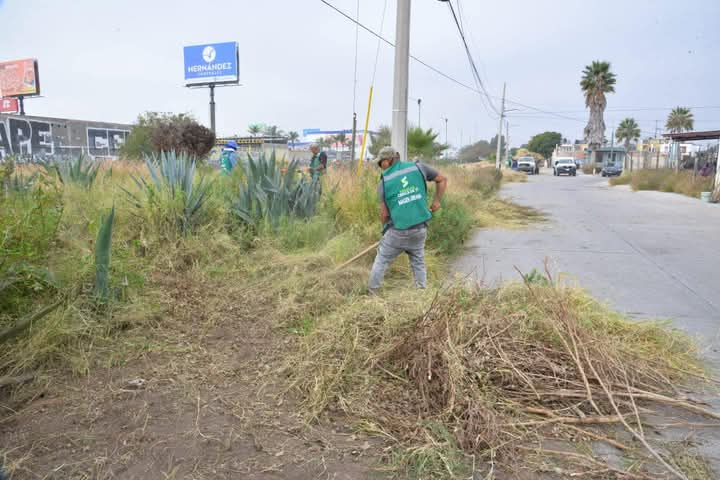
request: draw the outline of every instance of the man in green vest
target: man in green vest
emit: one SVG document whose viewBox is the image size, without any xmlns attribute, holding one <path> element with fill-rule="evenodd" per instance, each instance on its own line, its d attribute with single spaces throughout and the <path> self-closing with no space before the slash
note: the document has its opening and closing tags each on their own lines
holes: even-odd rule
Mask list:
<svg viewBox="0 0 720 480">
<path fill-rule="evenodd" d="M 310 171 L 313 179 L 316 178 L 322 177 L 327 167 L 327 155 L 325 152 L 321 152 L 317 144 L 313 144 L 310 148 L 311 149 L 312 157 L 310 163 Z"/>
<path fill-rule="evenodd" d="M 397 153 L 390 147 L 385 147 L 378 153 L 378 164 L 382 170 L 381 179 L 378 189 L 380 200 L 380 219 L 383 225 L 383 234 L 370 275 L 368 289 L 371 294 L 377 294 L 382 283 L 387 267 L 401 253 L 407 253 L 413 270 L 416 288 L 425 288 L 427 284 L 427 277 L 424 256 L 424 249 L 427 236 L 427 223 L 432 217 L 432 213 L 441 208 L 441 200 L 447 186 L 447 179 L 435 169 L 422 163 L 401 162 Z M 433 201 L 428 208 L 427 181 L 436 182 L 436 189 Z"/>
</svg>

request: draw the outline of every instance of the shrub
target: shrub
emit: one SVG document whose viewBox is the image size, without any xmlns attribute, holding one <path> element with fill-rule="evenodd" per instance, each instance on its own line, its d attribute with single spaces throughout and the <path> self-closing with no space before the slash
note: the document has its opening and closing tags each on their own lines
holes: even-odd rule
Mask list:
<svg viewBox="0 0 720 480">
<path fill-rule="evenodd" d="M 80 154 L 75 160 L 59 161 L 48 164 L 43 164 L 44 168 L 50 173 L 56 174 L 58 179 L 65 185 L 74 184 L 87 189 L 91 188 L 95 182 L 101 166 L 101 164 L 90 159 Z"/>
<path fill-rule="evenodd" d="M 121 150 L 121 156 L 132 159 L 141 159 L 145 156 L 166 151 L 184 152 L 197 158 L 201 158 L 208 154 L 214 145 L 215 137 L 213 132 L 200 124 L 190 116 L 185 114 L 161 114 L 153 112 L 148 112 L 139 116 L 137 121 Z"/>
<path fill-rule="evenodd" d="M 693 172 L 685 171 L 677 172 L 671 169 L 642 169 L 627 173 L 619 177 L 610 179 L 610 185 L 630 184 L 633 190 L 652 190 L 670 193 L 677 193 L 693 197 L 698 197 L 700 192 L 712 190 L 713 178 L 709 177 L 693 176 Z"/>
<path fill-rule="evenodd" d="M 432 228 L 428 229 L 428 246 L 443 255 L 452 255 L 458 252 L 475 224 L 473 217 L 470 212 L 460 200 L 451 195 L 448 195 L 443 198 L 441 209 L 434 213 L 432 221 Z"/>
<path fill-rule="evenodd" d="M 629 185 L 631 182 L 632 178 L 631 174 L 628 174 L 628 172 L 624 172 L 621 176 L 615 177 L 611 177 L 609 180 L 610 185 L 616 186 L 619 185 Z"/>
</svg>

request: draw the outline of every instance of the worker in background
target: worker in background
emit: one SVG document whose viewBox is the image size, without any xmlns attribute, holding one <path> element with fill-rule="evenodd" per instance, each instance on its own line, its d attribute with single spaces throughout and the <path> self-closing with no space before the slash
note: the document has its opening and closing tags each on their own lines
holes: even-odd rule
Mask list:
<svg viewBox="0 0 720 480">
<path fill-rule="evenodd" d="M 327 168 L 327 155 L 324 151 L 320 151 L 318 144 L 313 144 L 310 148 L 312 153 L 312 157 L 310 163 L 310 169 L 311 175 L 313 179 L 322 177 Z"/>
<path fill-rule="evenodd" d="M 416 288 L 427 288 L 427 276 L 424 255 L 425 243 L 427 236 L 427 223 L 432 217 L 432 213 L 440 209 L 441 201 L 447 186 L 447 179 L 435 169 L 422 163 L 400 162 L 399 154 L 390 147 L 385 147 L 378 153 L 378 164 L 382 171 L 378 192 L 380 200 L 380 219 L 383 226 L 383 234 L 370 275 L 368 288 L 370 294 L 377 294 L 382 282 L 387 268 L 394 259 L 403 252 L 408 254 L 414 276 Z M 433 200 L 428 209 L 427 181 L 436 182 L 436 190 Z"/>
<path fill-rule="evenodd" d="M 238 146 L 236 140 L 231 140 L 226 143 L 222 150 L 220 160 L 221 172 L 226 175 L 229 175 L 232 170 L 233 170 L 237 163 L 237 150 Z"/>
</svg>

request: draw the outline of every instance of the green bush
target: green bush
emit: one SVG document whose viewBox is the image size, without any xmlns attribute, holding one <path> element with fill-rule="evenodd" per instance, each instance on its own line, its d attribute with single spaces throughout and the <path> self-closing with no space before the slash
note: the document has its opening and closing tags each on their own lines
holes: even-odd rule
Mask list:
<svg viewBox="0 0 720 480">
<path fill-rule="evenodd" d="M 215 142 L 215 135 L 212 131 L 198 123 L 192 116 L 185 114 L 163 114 L 155 112 L 146 112 L 138 117 L 137 121 L 121 150 L 121 156 L 128 159 L 141 159 L 148 155 L 157 154 L 164 151 L 184 152 L 197 158 L 201 159 L 210 152 Z"/>
<path fill-rule="evenodd" d="M 101 166 L 100 162 L 96 162 L 80 154 L 75 160 L 59 161 L 43 165 L 48 173 L 52 173 L 56 174 L 58 179 L 65 185 L 75 184 L 87 189 L 91 188 L 94 184 Z"/>
<path fill-rule="evenodd" d="M 432 225 L 428 230 L 428 246 L 439 253 L 445 255 L 453 255 L 460 251 L 465 240 L 474 226 L 475 222 L 471 213 L 461 201 L 450 195 L 446 195 L 443 199 L 442 203 L 442 207 L 439 211 L 435 212 L 431 221 Z"/>
</svg>

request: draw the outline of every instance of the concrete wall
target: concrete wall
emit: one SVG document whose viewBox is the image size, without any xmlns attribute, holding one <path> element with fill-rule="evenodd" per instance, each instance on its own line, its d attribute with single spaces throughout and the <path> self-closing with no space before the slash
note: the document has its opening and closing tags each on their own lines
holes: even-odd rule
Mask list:
<svg viewBox="0 0 720 480">
<path fill-rule="evenodd" d="M 133 125 L 124 124 L 30 116 L 8 115 L 0 115 L 0 159 L 8 155 L 15 155 L 28 159 L 42 159 L 52 157 L 74 157 L 84 154 L 95 159 L 116 159 Z"/>
</svg>

